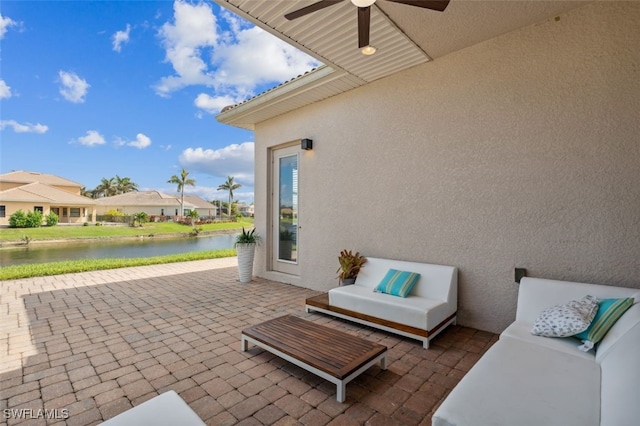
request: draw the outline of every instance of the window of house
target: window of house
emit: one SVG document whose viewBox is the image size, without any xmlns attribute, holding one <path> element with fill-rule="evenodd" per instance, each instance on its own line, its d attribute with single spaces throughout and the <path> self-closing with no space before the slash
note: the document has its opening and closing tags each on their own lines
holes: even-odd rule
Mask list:
<svg viewBox="0 0 640 426">
<path fill-rule="evenodd" d="M 60 214 L 60 209 L 57 207 L 52 207 L 51 210 L 51 212 L 56 214 L 58 217 Z"/>
<path fill-rule="evenodd" d="M 6 217 L 6 206 L 4 205 L 0 205 L 0 217 Z"/>
<path fill-rule="evenodd" d="M 67 217 L 67 209 L 66 207 L 62 209 L 62 215 L 63 217 Z"/>
<path fill-rule="evenodd" d="M 162 208 L 161 210 L 161 214 L 163 217 L 165 213 L 164 212 L 164 208 Z"/>
<path fill-rule="evenodd" d="M 44 213 L 44 211 L 43 206 L 34 206 L 34 212 L 37 212 Z"/>
<path fill-rule="evenodd" d="M 184 215 L 187 216 L 190 214 L 191 210 L 192 209 L 184 209 Z"/>
<path fill-rule="evenodd" d="M 70 208 L 70 217 L 80 217 L 80 208 Z"/>
</svg>

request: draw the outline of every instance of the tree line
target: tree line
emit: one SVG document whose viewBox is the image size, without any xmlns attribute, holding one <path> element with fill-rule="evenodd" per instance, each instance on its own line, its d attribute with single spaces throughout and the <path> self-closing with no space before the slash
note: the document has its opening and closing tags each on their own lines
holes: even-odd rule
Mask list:
<svg viewBox="0 0 640 426">
<path fill-rule="evenodd" d="M 84 186 L 81 190 L 81 195 L 94 199 L 122 194 L 130 192 L 134 192 L 138 191 L 138 185 L 128 177 L 121 177 L 117 175 L 116 176 L 108 179 L 106 178 L 102 178 L 100 183 L 93 190 L 87 190 Z"/>
<path fill-rule="evenodd" d="M 121 177 L 117 174 L 115 177 L 107 178 L 102 178 L 100 183 L 93 190 L 87 190 L 84 186 L 81 190 L 81 195 L 94 199 L 138 191 L 138 185 L 128 177 Z M 181 205 L 180 214 L 182 217 L 184 210 L 184 192 L 185 186 L 191 186 L 195 187 L 196 180 L 188 177 L 190 173 L 183 168 L 179 175 L 172 175 L 167 182 L 168 183 L 177 185 L 177 190 L 180 194 L 180 201 Z M 243 186 L 241 184 L 234 182 L 234 177 L 228 176 L 226 181 L 218 186 L 217 190 L 221 190 L 228 191 L 228 195 L 227 214 L 230 214 L 233 200 L 233 192 Z M 222 203 L 219 202 L 215 205 L 222 211 Z"/>
</svg>

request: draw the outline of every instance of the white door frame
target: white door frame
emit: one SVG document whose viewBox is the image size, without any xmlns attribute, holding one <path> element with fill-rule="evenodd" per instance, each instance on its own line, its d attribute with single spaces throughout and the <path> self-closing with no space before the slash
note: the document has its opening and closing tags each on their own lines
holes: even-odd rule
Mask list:
<svg viewBox="0 0 640 426">
<path fill-rule="evenodd" d="M 299 210 L 299 187 L 300 151 L 299 142 L 294 144 L 288 144 L 275 147 L 270 150 L 269 209 L 269 261 L 271 270 L 287 274 L 299 276 L 300 265 L 299 252 L 300 241 Z M 295 168 L 297 175 L 291 176 L 291 181 L 281 182 L 280 165 L 288 160 L 292 160 L 295 156 Z M 280 232 L 284 228 L 295 236 L 290 249 L 286 247 L 281 248 L 281 244 L 287 246 L 280 241 Z M 282 187 L 288 187 L 288 192 L 282 195 L 286 197 L 286 210 L 291 203 L 290 217 L 283 216 L 280 204 L 281 192 Z"/>
</svg>

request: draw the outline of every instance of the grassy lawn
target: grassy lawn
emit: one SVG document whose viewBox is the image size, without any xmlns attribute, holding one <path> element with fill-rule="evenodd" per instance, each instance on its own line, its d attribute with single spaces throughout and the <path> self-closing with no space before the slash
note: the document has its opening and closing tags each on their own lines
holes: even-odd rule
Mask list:
<svg viewBox="0 0 640 426">
<path fill-rule="evenodd" d="M 235 249 L 204 251 L 162 256 L 144 258 L 90 259 L 35 264 L 13 265 L 0 268 L 0 280 L 5 280 L 36 277 L 108 269 L 169 263 L 208 259 L 237 256 Z"/>
<path fill-rule="evenodd" d="M 178 233 L 189 233 L 194 227 L 171 222 L 159 223 L 148 223 L 141 227 L 117 226 L 97 226 L 93 225 L 85 226 L 61 226 L 34 228 L 0 228 L 0 241 L 5 242 L 19 242 L 25 237 L 34 240 L 61 239 L 94 238 L 124 237 L 129 236 L 169 234 Z M 247 228 L 253 226 L 253 219 L 249 218 L 241 218 L 238 222 L 234 222 L 213 224 L 208 224 L 197 226 L 203 231 L 210 231 L 235 229 L 239 230 L 243 227 Z"/>
</svg>

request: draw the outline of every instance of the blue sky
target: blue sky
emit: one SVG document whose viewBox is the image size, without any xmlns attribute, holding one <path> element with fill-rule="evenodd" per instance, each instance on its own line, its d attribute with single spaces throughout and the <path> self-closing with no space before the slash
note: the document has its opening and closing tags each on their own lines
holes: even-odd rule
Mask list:
<svg viewBox="0 0 640 426">
<path fill-rule="evenodd" d="M 225 192 L 215 190 L 229 175 L 244 186 L 234 193 L 237 199 L 253 202 L 253 133 L 218 123 L 214 118 L 222 107 L 244 100 L 319 65 L 317 61 L 209 1 L 2 1 L 0 8 L 0 173 L 23 170 L 54 174 L 76 181 L 93 190 L 103 177 L 130 177 L 142 190 L 155 189 L 170 193 L 177 189 L 166 181 L 184 167 L 196 181 L 196 187 L 184 190 L 207 199 L 226 199 Z"/>
</svg>

